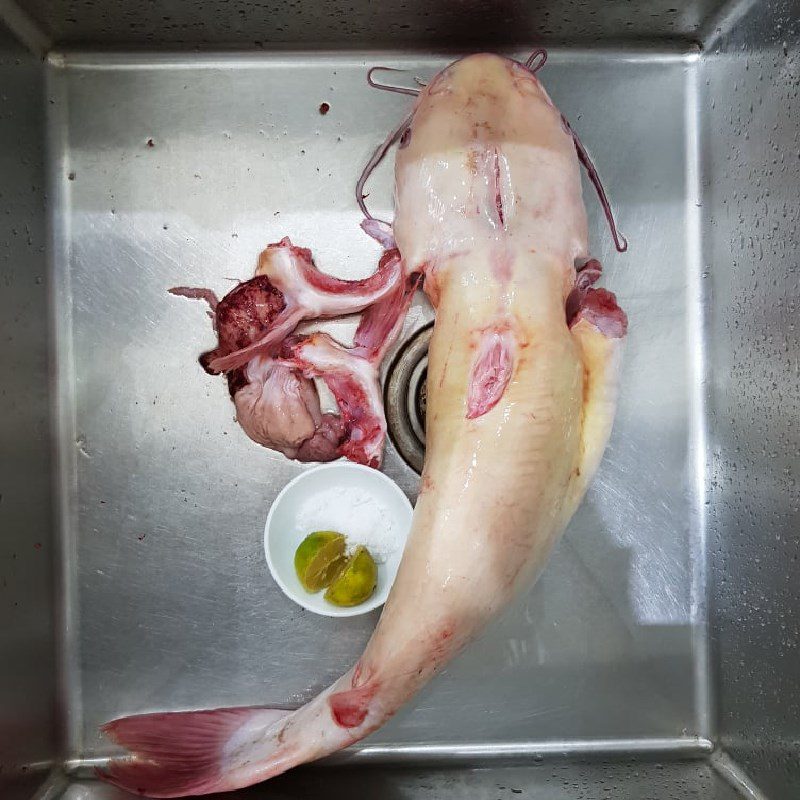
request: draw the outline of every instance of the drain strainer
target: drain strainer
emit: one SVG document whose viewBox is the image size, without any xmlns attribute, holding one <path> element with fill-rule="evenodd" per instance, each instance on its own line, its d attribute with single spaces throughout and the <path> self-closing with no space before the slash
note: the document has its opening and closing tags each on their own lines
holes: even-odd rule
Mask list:
<svg viewBox="0 0 800 800">
<path fill-rule="evenodd" d="M 429 343 L 432 335 L 433 322 L 418 331 L 406 342 L 389 368 L 384 390 L 384 401 L 390 438 L 403 459 L 419 474 L 422 470 L 425 448 L 425 427 L 427 392 L 426 387 Z"/>
</svg>

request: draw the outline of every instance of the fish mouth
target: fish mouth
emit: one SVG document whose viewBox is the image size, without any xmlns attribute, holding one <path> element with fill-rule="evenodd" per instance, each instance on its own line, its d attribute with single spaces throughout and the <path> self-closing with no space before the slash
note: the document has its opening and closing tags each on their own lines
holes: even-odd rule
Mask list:
<svg viewBox="0 0 800 800">
<path fill-rule="evenodd" d="M 404 343 L 389 367 L 384 385 L 384 403 L 389 437 L 402 459 L 418 474 L 422 473 L 426 442 L 425 426 L 426 422 L 428 351 L 433 329 L 433 321 L 420 329 Z"/>
</svg>

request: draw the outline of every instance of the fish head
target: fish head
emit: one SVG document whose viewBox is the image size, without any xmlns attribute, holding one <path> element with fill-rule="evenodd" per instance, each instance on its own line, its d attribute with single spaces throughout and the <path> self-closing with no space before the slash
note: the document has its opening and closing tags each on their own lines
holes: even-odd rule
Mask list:
<svg viewBox="0 0 800 800">
<path fill-rule="evenodd" d="M 475 54 L 452 63 L 436 75 L 418 96 L 408 127 L 401 137 L 395 163 L 395 237 L 408 269 L 424 270 L 455 255 L 498 242 L 513 243 L 514 247 L 552 255 L 571 270 L 574 260 L 585 255 L 587 248 L 587 223 L 581 192 L 580 168 L 572 135 L 538 78 L 528 68 L 514 60 L 491 54 Z"/>
</svg>

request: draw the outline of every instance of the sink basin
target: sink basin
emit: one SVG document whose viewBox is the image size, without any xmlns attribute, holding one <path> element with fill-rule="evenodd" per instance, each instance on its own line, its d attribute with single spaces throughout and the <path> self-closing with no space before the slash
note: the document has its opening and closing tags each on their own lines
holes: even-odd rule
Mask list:
<svg viewBox="0 0 800 800">
<path fill-rule="evenodd" d="M 800 784 L 800 526 L 797 333 L 800 10 L 796 2 L 686 2 L 402 3 L 378 9 L 368 3 L 251 4 L 240 2 L 6 0 L 0 7 L 0 319 L 5 369 L 0 405 L 0 791 L 4 798 L 121 799 L 124 794 L 94 780 L 94 769 L 116 752 L 97 729 L 123 713 L 240 705 L 299 705 L 339 676 L 361 652 L 379 613 L 340 619 L 312 615 L 285 597 L 269 575 L 262 549 L 263 524 L 273 498 L 306 467 L 252 444 L 235 422 L 225 382 L 205 375 L 195 360 L 214 340 L 203 306 L 166 294 L 171 285 L 208 286 L 221 293 L 251 273 L 261 248 L 285 235 L 312 249 L 320 268 L 351 279 L 373 271 L 380 248 L 360 231 L 353 185 L 370 153 L 408 110 L 409 98 L 370 89 L 364 73 L 377 63 L 429 77 L 459 53 L 488 48 L 522 58 L 536 44 L 550 49 L 541 80 L 592 153 L 631 247 L 618 255 L 588 182 L 584 189 L 593 251 L 630 319 L 618 417 L 600 472 L 538 584 L 379 733 L 336 757 L 242 793 L 241 797 L 565 798 L 795 798 Z M 419 405 L 424 346 L 402 376 L 391 371 L 424 337 L 433 313 L 420 298 L 384 371 L 385 390 L 400 415 Z M 424 436 L 424 413 L 388 439 L 384 471 L 414 500 Z M 391 162 L 370 178 L 370 206 L 375 215 L 391 218 Z M 336 335 L 352 333 L 351 322 L 336 322 Z"/>
</svg>

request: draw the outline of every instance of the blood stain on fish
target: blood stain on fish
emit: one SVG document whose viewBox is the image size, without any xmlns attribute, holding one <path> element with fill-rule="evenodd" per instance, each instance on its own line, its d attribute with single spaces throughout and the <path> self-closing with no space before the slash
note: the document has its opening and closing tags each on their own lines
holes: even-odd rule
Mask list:
<svg viewBox="0 0 800 800">
<path fill-rule="evenodd" d="M 379 688 L 378 682 L 372 682 L 355 689 L 334 694 L 329 699 L 329 703 L 333 720 L 339 726 L 345 728 L 352 728 L 359 727 L 365 720 L 369 711 L 369 705 Z"/>
</svg>

